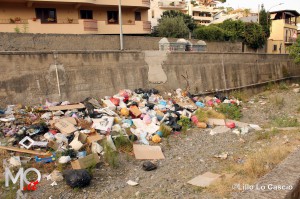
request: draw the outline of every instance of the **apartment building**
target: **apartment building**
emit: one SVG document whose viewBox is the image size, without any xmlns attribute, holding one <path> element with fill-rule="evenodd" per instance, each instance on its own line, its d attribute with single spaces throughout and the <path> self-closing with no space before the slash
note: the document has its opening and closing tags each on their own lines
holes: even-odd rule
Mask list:
<svg viewBox="0 0 300 199">
<path fill-rule="evenodd" d="M 39 33 L 75 34 L 120 34 L 120 29 L 119 14 L 118 10 L 119 0 L 0 0 L 0 32 L 16 32 Z M 148 11 L 150 7 L 150 0 L 122 0 L 122 26 L 124 34 L 149 34 L 151 31 L 151 25 L 149 20 L 148 22 Z"/>
<path fill-rule="evenodd" d="M 164 11 L 173 10 L 179 11 L 183 13 L 188 14 L 188 3 L 184 0 L 150 0 L 150 9 L 148 15 L 148 17 L 151 23 L 151 26 L 154 27 L 158 25 L 158 21 L 161 17 Z"/>
<path fill-rule="evenodd" d="M 271 32 L 270 36 L 268 39 L 267 49 L 267 53 L 281 54 L 288 53 L 288 47 L 295 43 L 297 38 L 297 19 L 300 15 L 296 10 L 280 10 L 282 11 L 278 11 L 270 12 L 271 16 L 271 29 L 270 27 Z"/>
</svg>

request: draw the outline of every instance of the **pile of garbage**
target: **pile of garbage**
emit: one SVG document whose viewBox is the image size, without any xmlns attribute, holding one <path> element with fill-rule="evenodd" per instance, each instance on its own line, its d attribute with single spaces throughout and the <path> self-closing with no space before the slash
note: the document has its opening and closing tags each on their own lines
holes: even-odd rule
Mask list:
<svg viewBox="0 0 300 199">
<path fill-rule="evenodd" d="M 241 102 L 236 99 L 228 99 L 222 96 L 207 97 L 196 97 L 181 89 L 160 95 L 157 89 L 139 89 L 133 90 L 122 90 L 114 96 L 107 96 L 99 100 L 92 98 L 88 98 L 78 104 L 72 104 L 68 101 L 60 102 L 52 102 L 46 101 L 45 105 L 31 107 L 19 105 L 8 105 L 5 110 L 0 110 L 0 127 L 2 134 L 0 149 L 34 155 L 34 161 L 45 164 L 52 162 L 59 164 L 70 164 L 73 170 L 85 169 L 99 163 L 101 156 L 107 155 L 108 151 L 119 151 L 134 154 L 136 159 L 164 159 L 160 146 L 153 146 L 167 136 L 185 131 L 193 126 L 199 128 L 212 128 L 219 124 L 223 129 L 211 129 L 212 135 L 235 128 L 236 132 L 242 133 L 248 131 L 244 127 L 237 129 L 234 121 L 226 121 L 224 116 L 213 109 L 221 104 L 226 104 L 230 106 L 240 106 Z M 14 156 L 5 163 L 11 166 L 21 166 L 21 160 L 19 156 Z M 144 170 L 153 170 L 156 166 L 146 161 Z M 69 177 L 66 181 L 72 187 L 81 186 L 72 181 Z M 215 118 L 210 118 L 213 114 L 203 117 L 203 113 L 209 113 L 209 111 L 219 116 Z M 88 173 L 82 173 L 79 175 L 88 175 Z M 90 184 L 88 180 L 83 185 Z"/>
</svg>

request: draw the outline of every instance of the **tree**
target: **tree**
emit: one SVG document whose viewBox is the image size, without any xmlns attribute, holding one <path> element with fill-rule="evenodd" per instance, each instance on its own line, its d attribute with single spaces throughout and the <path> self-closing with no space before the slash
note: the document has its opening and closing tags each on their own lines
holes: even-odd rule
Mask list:
<svg viewBox="0 0 300 199">
<path fill-rule="evenodd" d="M 243 11 L 243 15 L 244 17 L 248 17 L 251 12 L 250 13 L 250 9 L 244 9 Z"/>
<path fill-rule="evenodd" d="M 165 17 L 160 20 L 160 23 L 159 23 L 157 28 L 158 36 L 163 37 L 185 38 L 187 38 L 189 34 L 189 29 L 185 23 L 183 17 L 179 16 L 175 16 L 177 17 Z"/>
<path fill-rule="evenodd" d="M 240 20 L 235 20 L 235 21 L 231 19 L 228 19 L 223 22 L 223 23 L 216 25 L 219 27 L 229 32 L 231 32 L 232 38 L 229 40 L 244 40 L 245 24 L 245 23 Z"/>
<path fill-rule="evenodd" d="M 193 34 L 195 38 L 208 41 L 224 41 L 225 39 L 225 31 L 223 29 L 216 26 L 211 26 L 212 25 L 208 26 L 201 26 L 196 29 Z"/>
<path fill-rule="evenodd" d="M 195 23 L 193 18 L 189 15 L 182 13 L 178 11 L 172 10 L 170 10 L 168 11 L 163 12 L 162 16 L 161 14 L 161 19 L 158 20 L 159 24 L 162 21 L 166 18 L 182 17 L 186 26 L 187 26 L 190 32 L 192 32 L 197 26 L 197 24 Z"/>
<path fill-rule="evenodd" d="M 244 40 L 244 41 L 246 44 L 248 46 L 253 49 L 255 49 L 262 48 L 266 42 L 266 39 L 265 34 L 262 28 L 259 24 L 251 22 L 252 23 L 245 23 Z"/>
<path fill-rule="evenodd" d="M 296 43 L 293 44 L 289 49 L 290 56 L 294 59 L 295 63 L 300 63 L 300 38 L 299 36 L 296 42 Z"/>
<path fill-rule="evenodd" d="M 260 13 L 259 14 L 259 23 L 262 27 L 265 34 L 266 38 L 269 38 L 270 34 L 270 28 L 271 24 L 269 12 L 268 14 L 264 8 L 264 5 L 262 4 Z"/>
</svg>

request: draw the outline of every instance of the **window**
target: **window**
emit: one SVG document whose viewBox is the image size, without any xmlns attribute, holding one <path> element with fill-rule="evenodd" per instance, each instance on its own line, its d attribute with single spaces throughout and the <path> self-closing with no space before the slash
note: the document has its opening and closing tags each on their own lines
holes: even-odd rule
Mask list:
<svg viewBox="0 0 300 199">
<path fill-rule="evenodd" d="M 152 18 L 156 17 L 155 16 L 154 10 L 152 10 Z"/>
<path fill-rule="evenodd" d="M 135 21 L 141 21 L 141 12 L 135 12 Z"/>
<path fill-rule="evenodd" d="M 107 18 L 108 24 L 117 24 L 119 23 L 118 19 L 119 21 L 118 16 L 118 11 L 108 11 L 107 14 Z"/>
<path fill-rule="evenodd" d="M 93 11 L 91 10 L 80 10 L 80 18 L 83 19 L 93 19 Z"/>
<path fill-rule="evenodd" d="M 36 18 L 40 19 L 42 23 L 57 23 L 56 10 L 55 8 L 37 8 L 35 9 L 36 13 Z"/>
<path fill-rule="evenodd" d="M 277 45 L 273 45 L 273 51 L 277 51 Z"/>
</svg>

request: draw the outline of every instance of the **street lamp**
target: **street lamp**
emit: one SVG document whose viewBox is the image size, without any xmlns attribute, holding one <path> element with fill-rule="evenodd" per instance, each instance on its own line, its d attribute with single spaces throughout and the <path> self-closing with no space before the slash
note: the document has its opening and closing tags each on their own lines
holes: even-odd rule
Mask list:
<svg viewBox="0 0 300 199">
<path fill-rule="evenodd" d="M 285 3 L 281 3 L 277 4 L 273 6 L 267 10 L 267 28 L 269 24 L 269 12 L 271 9 L 280 5 L 283 5 Z"/>
<path fill-rule="evenodd" d="M 120 31 L 120 50 L 123 50 L 123 36 L 122 21 L 122 15 L 121 4 L 121 0 L 119 0 L 119 17 Z"/>
</svg>

